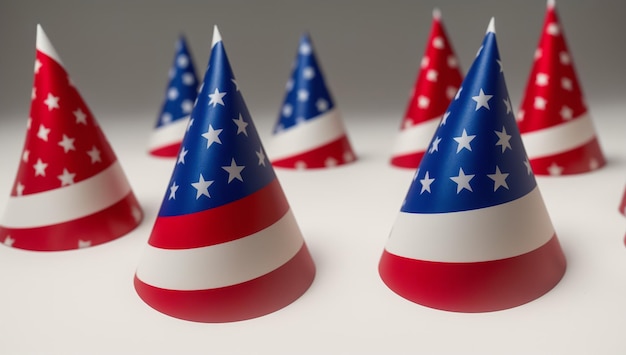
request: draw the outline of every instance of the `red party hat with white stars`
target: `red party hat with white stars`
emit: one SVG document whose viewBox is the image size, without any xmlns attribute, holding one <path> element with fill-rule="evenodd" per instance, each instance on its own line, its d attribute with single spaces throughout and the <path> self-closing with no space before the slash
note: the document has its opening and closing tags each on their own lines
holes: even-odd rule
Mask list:
<svg viewBox="0 0 626 355">
<path fill-rule="evenodd" d="M 566 270 L 566 261 L 528 160 L 514 116 L 505 82 L 492 19 L 477 56 L 464 79 L 460 93 L 450 104 L 448 121 L 437 128 L 428 151 L 421 161 L 389 237 L 379 264 L 379 275 L 389 288 L 406 299 L 433 308 L 461 312 L 483 312 L 500 310 L 521 305 L 542 296 L 559 282 Z"/>
<path fill-rule="evenodd" d="M 604 166 L 606 162 L 596 134 L 594 126 L 583 97 L 583 93 L 577 77 L 572 56 L 568 49 L 563 28 L 559 21 L 554 1 L 548 1 L 547 11 L 538 47 L 535 53 L 535 60 L 527 84 L 525 93 L 517 119 L 533 170 L 538 175 L 551 175 L 555 176 L 589 172 Z"/>
<path fill-rule="evenodd" d="M 279 117 L 274 129 L 269 151 L 272 164 L 277 167 L 301 169 L 326 168 L 347 164 L 355 161 L 356 157 L 349 140 L 339 111 L 326 84 L 325 79 L 317 60 L 311 39 L 308 34 L 303 34 L 300 39 L 298 50 L 292 74 L 286 86 L 286 93 Z"/>
<path fill-rule="evenodd" d="M 30 111 L 25 142 L 17 174 L 5 212 L 0 224 L 0 239 L 5 245 L 28 250 L 53 251 L 83 248 L 107 242 L 120 237 L 135 228 L 141 221 L 143 214 L 119 162 L 92 114 L 72 82 L 58 55 L 42 28 L 38 25 L 37 32 L 35 69 Z"/>
<path fill-rule="evenodd" d="M 180 153 L 145 251 L 136 271 L 134 286 L 141 299 L 158 311 L 177 318 L 199 322 L 233 322 L 262 316 L 287 306 L 304 294 L 314 280 L 315 266 L 272 166 L 266 156 L 262 143 L 238 86 L 217 27 L 215 27 L 209 65 L 199 92 L 197 103 L 192 110 L 189 128 L 184 137 Z"/>
<path fill-rule="evenodd" d="M 394 146 L 392 151 L 391 164 L 395 166 L 407 168 L 416 168 L 424 155 L 435 131 L 441 121 L 446 119 L 445 112 L 450 102 L 455 96 L 462 81 L 462 76 L 455 53 L 446 33 L 439 10 L 434 10 L 431 31 L 418 75 Z"/>
</svg>

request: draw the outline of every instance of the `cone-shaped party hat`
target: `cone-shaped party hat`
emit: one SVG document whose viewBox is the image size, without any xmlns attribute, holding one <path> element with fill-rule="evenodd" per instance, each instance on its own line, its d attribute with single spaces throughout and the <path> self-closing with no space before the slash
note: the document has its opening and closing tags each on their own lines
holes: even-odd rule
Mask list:
<svg viewBox="0 0 626 355">
<path fill-rule="evenodd" d="M 492 19 L 478 54 L 448 111 L 447 119 L 435 132 L 428 152 L 423 158 L 392 230 L 379 264 L 380 275 L 389 288 L 411 301 L 438 309 L 463 312 L 483 312 L 509 308 L 531 301 L 553 288 L 565 272 L 566 262 L 528 161 L 512 110 L 504 78 Z"/>
<path fill-rule="evenodd" d="M 314 279 L 315 267 L 288 203 L 270 163 L 236 82 L 220 36 L 216 26 L 214 33 L 209 65 L 181 147 L 180 154 L 145 251 L 137 270 L 135 280 L 136 291 L 145 302 L 160 312 L 182 319 L 201 322 L 228 322 L 258 317 L 277 310 L 294 301 L 306 291 Z"/>
<path fill-rule="evenodd" d="M 28 250 L 53 251 L 82 248 L 104 243 L 122 236 L 136 227 L 141 221 L 143 214 L 127 180 L 120 164 L 94 117 L 72 82 L 58 55 L 42 28 L 38 25 L 37 30 L 35 67 L 30 109 L 25 142 L 17 174 L 5 212 L 0 224 L 0 239 L 5 245 Z"/>
<path fill-rule="evenodd" d="M 198 82 L 193 61 L 184 36 L 180 36 L 176 44 L 176 50 L 173 63 L 169 73 L 169 81 L 162 107 L 149 143 L 149 153 L 156 156 L 171 157 L 176 157 L 179 151 L 181 144 L 197 94 Z"/>
<path fill-rule="evenodd" d="M 415 169 L 418 165 L 426 151 L 434 133 L 440 123 L 447 108 L 461 84 L 462 78 L 456 55 L 445 31 L 439 10 L 434 10 L 431 31 L 415 84 L 409 100 L 399 133 L 392 151 L 391 164 L 395 166 Z"/>
<path fill-rule="evenodd" d="M 337 166 L 355 161 L 356 157 L 350 143 L 339 111 L 336 106 L 324 79 L 324 75 L 317 61 L 312 41 L 308 34 L 302 34 L 300 41 L 293 71 L 291 77 L 287 83 L 285 99 L 280 112 L 278 121 L 275 125 L 269 153 L 273 165 L 278 167 L 302 169 L 321 168 Z"/>
<path fill-rule="evenodd" d="M 554 1 L 548 1 L 547 11 L 538 47 L 535 53 L 535 60 L 527 84 L 526 89 L 517 118 L 520 129 L 534 173 L 540 175 L 562 175 L 588 172 L 604 166 L 606 162 L 597 138 L 595 129 L 584 100 L 582 90 L 577 77 L 572 56 L 568 50 L 563 29 L 559 21 Z"/>
</svg>

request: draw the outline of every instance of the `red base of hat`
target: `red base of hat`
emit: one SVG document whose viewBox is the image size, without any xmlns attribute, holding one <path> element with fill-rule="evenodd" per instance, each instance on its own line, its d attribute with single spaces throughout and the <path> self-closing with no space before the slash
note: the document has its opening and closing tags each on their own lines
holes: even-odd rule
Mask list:
<svg viewBox="0 0 626 355">
<path fill-rule="evenodd" d="M 398 167 L 416 169 L 419 165 L 426 151 L 421 151 L 423 152 L 418 152 L 404 155 L 394 156 L 391 159 L 391 164 Z"/>
<path fill-rule="evenodd" d="M 491 261 L 470 263 L 449 263 L 415 260 L 394 255 L 384 250 L 379 266 L 379 272 L 382 279 L 389 288 L 401 296 L 416 303 L 433 308 L 457 312 L 487 312 L 511 308 L 531 301 L 546 293 L 556 285 L 565 273 L 566 261 L 557 238 L 553 236 L 550 241 L 534 251 L 511 258 Z"/>
<path fill-rule="evenodd" d="M 326 168 L 346 164 L 356 160 L 356 156 L 353 151 L 346 135 L 334 141 L 309 151 L 301 153 L 291 157 L 272 161 L 272 165 L 276 167 L 299 169 L 307 169 Z"/>
<path fill-rule="evenodd" d="M 126 234 L 139 225 L 143 216 L 138 201 L 131 191 L 127 196 L 115 204 L 99 212 L 67 222 L 32 228 L 9 228 L 0 226 L 0 236 L 4 237 L 4 244 L 9 236 L 13 241 L 11 247 L 37 251 L 58 251 L 74 249 L 102 244 L 118 238 Z"/>
<path fill-rule="evenodd" d="M 141 281 L 135 275 L 134 284 L 138 295 L 149 305 L 158 311 L 174 317 L 190 321 L 211 323 L 234 322 L 259 317 L 276 311 L 290 304 L 300 297 L 311 285 L 315 276 L 315 266 L 307 248 L 304 244 L 299 252 L 285 264 L 270 273 L 249 281 L 231 286 L 214 289 L 185 291 L 164 289 L 149 285 Z"/>
<path fill-rule="evenodd" d="M 149 152 L 150 155 L 161 157 L 176 157 L 178 156 L 181 143 L 179 143 L 181 142 L 162 147 L 154 149 L 151 149 Z"/>
<path fill-rule="evenodd" d="M 575 149 L 562 153 L 545 157 L 531 159 L 530 163 L 535 175 L 555 175 L 550 171 L 554 164 L 562 169 L 559 175 L 565 175 L 585 173 L 595 170 L 604 166 L 606 162 L 597 138 L 594 138 L 592 141 Z"/>
</svg>

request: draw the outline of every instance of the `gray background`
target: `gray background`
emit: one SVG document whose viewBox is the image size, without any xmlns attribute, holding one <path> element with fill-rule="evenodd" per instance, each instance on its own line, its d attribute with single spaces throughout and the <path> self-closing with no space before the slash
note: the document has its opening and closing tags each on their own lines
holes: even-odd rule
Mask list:
<svg viewBox="0 0 626 355">
<path fill-rule="evenodd" d="M 12 0 L 0 2 L 0 116 L 2 120 L 28 116 L 37 23 L 42 25 L 88 104 L 98 119 L 125 118 L 140 114 L 152 123 L 156 118 L 167 83 L 167 73 L 173 59 L 175 39 L 181 33 L 187 36 L 198 73 L 203 75 L 207 64 L 214 23 L 219 26 L 230 60 L 247 103 L 255 120 L 273 120 L 282 102 L 284 90 L 300 34 L 304 31 L 310 31 L 327 81 L 338 105 L 347 119 L 358 119 L 359 112 L 380 112 L 399 125 L 431 27 L 431 14 L 434 7 L 441 8 L 446 29 L 460 60 L 462 71 L 467 71 L 479 46 L 490 18 L 495 15 L 499 45 L 511 98 L 517 107 L 526 82 L 544 18 L 546 4 L 543 0 L 527 1 L 372 1 L 163 1 L 63 1 Z M 585 95 L 593 113 L 594 106 L 623 99 L 626 87 L 624 35 L 626 31 L 626 2 L 606 0 L 590 1 L 560 1 L 557 6 Z"/>
</svg>

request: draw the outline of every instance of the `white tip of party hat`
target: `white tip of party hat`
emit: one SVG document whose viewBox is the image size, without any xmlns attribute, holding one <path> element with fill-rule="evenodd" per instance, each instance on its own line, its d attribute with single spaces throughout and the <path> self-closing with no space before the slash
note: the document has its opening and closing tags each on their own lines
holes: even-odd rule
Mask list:
<svg viewBox="0 0 626 355">
<path fill-rule="evenodd" d="M 491 32 L 495 34 L 496 33 L 495 28 L 495 21 L 494 17 L 492 17 L 489 23 L 486 33 L 490 33 Z"/>
<path fill-rule="evenodd" d="M 441 12 L 438 8 L 434 8 L 433 11 L 433 19 L 438 20 L 442 19 L 441 18 Z"/>
<path fill-rule="evenodd" d="M 62 62 L 54 47 L 52 45 L 48 37 L 39 23 L 37 26 L 36 45 L 36 49 L 42 52 L 56 61 L 62 65 Z"/>
<path fill-rule="evenodd" d="M 215 24 L 213 34 L 212 45 L 211 47 L 215 46 L 218 42 L 222 41 L 221 35 L 217 26 Z"/>
</svg>

